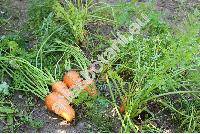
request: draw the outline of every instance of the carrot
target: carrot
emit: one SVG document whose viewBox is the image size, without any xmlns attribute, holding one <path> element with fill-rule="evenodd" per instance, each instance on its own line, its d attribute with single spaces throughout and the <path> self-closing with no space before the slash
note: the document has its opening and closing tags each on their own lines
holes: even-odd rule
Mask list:
<svg viewBox="0 0 200 134">
<path fill-rule="evenodd" d="M 67 121 L 71 122 L 75 117 L 75 113 L 74 109 L 70 106 L 68 101 L 60 94 L 56 92 L 53 92 L 51 93 L 47 96 L 46 96 L 45 100 L 45 104 L 48 110 L 49 110 L 64 118 Z"/>
<path fill-rule="evenodd" d="M 68 88 L 62 81 L 59 81 L 55 83 L 52 85 L 52 91 L 55 92 L 56 92 L 62 95 L 69 101 L 71 101 L 71 99 L 72 99 L 74 95 L 73 94 Z"/>
<path fill-rule="evenodd" d="M 125 112 L 125 108 L 127 100 L 127 99 L 126 95 L 123 99 L 119 109 L 120 113 L 124 113 Z"/>
<path fill-rule="evenodd" d="M 52 89 L 53 91 L 56 90 L 64 88 L 67 88 L 65 84 L 66 83 L 61 82 L 63 81 L 59 81 L 52 84 Z"/>
<path fill-rule="evenodd" d="M 65 74 L 63 80 L 66 85 L 70 88 L 75 88 L 77 86 L 81 85 L 83 87 L 84 91 L 87 91 L 88 92 L 90 96 L 94 96 L 97 95 L 97 92 L 95 83 L 93 79 L 87 80 L 82 80 L 82 79 L 79 74 L 78 72 L 74 71 L 70 71 L 66 73 Z"/>
<path fill-rule="evenodd" d="M 125 112 L 125 108 L 124 104 L 121 104 L 119 109 L 120 113 L 124 113 Z"/>
<path fill-rule="evenodd" d="M 79 84 L 82 80 L 82 79 L 79 74 L 78 72 L 72 70 L 66 73 L 65 74 L 63 80 L 66 85 L 70 88 L 72 88 L 78 85 L 78 82 Z"/>
<path fill-rule="evenodd" d="M 94 80 L 92 79 L 88 80 L 85 80 L 82 82 L 84 90 L 88 92 L 90 96 L 96 96 L 97 94 L 96 86 Z"/>
</svg>

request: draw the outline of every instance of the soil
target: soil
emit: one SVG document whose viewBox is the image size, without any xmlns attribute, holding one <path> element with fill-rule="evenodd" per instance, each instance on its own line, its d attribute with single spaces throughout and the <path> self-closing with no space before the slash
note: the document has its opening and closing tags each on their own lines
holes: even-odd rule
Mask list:
<svg viewBox="0 0 200 134">
<path fill-rule="evenodd" d="M 9 22 L 7 22 L 4 24 L 0 26 L 0 35 L 9 34 L 7 33 L 12 33 L 12 32 L 20 30 L 20 27 L 26 22 L 27 18 L 27 10 L 28 6 L 27 5 L 27 1 L 25 0 L 2 0 L 1 4 L 0 2 L 1 11 L 0 16 L 2 16 L 9 20 Z"/>
<path fill-rule="evenodd" d="M 62 133 L 88 132 L 87 129 L 90 124 L 90 123 L 84 120 L 77 121 L 73 121 L 71 124 L 67 123 L 61 118 L 57 116 L 57 115 L 53 113 L 48 111 L 45 106 L 43 101 L 40 99 L 39 99 L 36 97 L 31 100 L 28 99 L 32 98 L 28 96 L 30 95 L 24 95 L 24 93 L 20 92 L 15 92 L 14 96 L 13 97 L 13 102 L 19 111 L 22 118 L 22 115 L 31 117 L 32 120 L 41 122 L 42 123 L 36 126 L 38 127 L 33 127 L 30 123 L 32 122 L 22 123 L 22 124 L 16 131 L 20 133 L 21 132 L 25 132 L 29 133 L 30 132 L 49 133 L 59 133 L 64 132 Z M 29 103 L 30 101 L 34 103 L 33 104 L 34 107 L 31 107 Z"/>
<path fill-rule="evenodd" d="M 18 132 L 53 132 L 58 133 L 62 132 L 67 133 L 71 133 L 88 132 L 88 127 L 91 127 L 91 122 L 87 121 L 84 119 L 78 121 L 74 121 L 72 124 L 68 124 L 56 115 L 52 113 L 47 111 L 44 105 L 44 102 L 38 99 L 39 98 L 34 98 L 35 103 L 34 107 L 30 110 L 25 104 L 28 102 L 28 98 L 24 97 L 21 93 L 15 93 L 14 98 L 13 96 L 14 104 L 19 110 L 20 108 L 20 112 L 25 115 L 29 114 L 33 119 L 42 121 L 43 123 L 44 124 L 36 128 L 30 126 L 30 124 L 25 124 L 21 125 L 17 131 Z M 10 11 L 10 12 L 7 17 L 11 20 L 10 22 L 0 26 L 0 35 L 4 35 L 5 34 L 13 32 L 11 31 L 19 30 L 22 25 L 26 22 L 27 16 L 27 1 L 25 0 L 9 0 L 11 1 L 9 6 L 9 9 L 6 9 L 4 4 L 6 3 L 6 0 L 3 0 L 3 1 L 0 6 L 1 8 L 1 16 L 4 16 L 5 12 Z M 187 0 L 185 6 L 179 6 L 182 4 L 176 0 L 167 0 L 169 1 L 162 0 L 158 0 L 157 3 L 157 9 L 160 11 L 164 12 L 165 14 L 164 18 L 168 20 L 170 24 L 175 25 L 177 25 L 177 22 L 182 20 L 186 16 L 185 12 L 181 11 L 189 10 L 194 7 L 199 6 L 200 3 L 199 0 Z M 157 115 L 159 121 L 157 123 L 158 125 L 166 130 L 166 132 L 174 132 L 174 127 L 172 123 L 165 118 L 169 115 L 167 112 L 160 111 L 160 107 L 154 104 L 149 104 L 149 108 L 150 110 L 156 112 L 154 113 L 159 113 L 158 116 Z M 104 26 L 105 32 L 106 36 L 109 32 L 108 28 Z M 1 129 L 2 131 L 1 126 L 3 126 L 3 122 L 1 120 L 0 122 L 0 131 Z M 113 3 L 117 2 L 114 0 L 108 0 L 108 2 Z M 93 128 L 93 132 L 98 129 Z M 175 17 L 178 17 L 179 19 L 175 19 Z M 97 0 L 97 1 L 101 1 L 102 0 Z M 163 115 L 162 117 L 160 116 L 159 115 Z"/>
<path fill-rule="evenodd" d="M 172 27 L 176 27 L 180 25 L 180 22 L 184 21 L 187 17 L 187 13 L 191 11 L 195 8 L 200 9 L 200 1 L 198 0 L 182 0 L 184 1 L 178 0 L 166 0 L 168 1 L 162 0 L 157 0 L 157 10 L 161 12 L 162 12 L 163 16 L 164 19 L 168 21 L 168 22 Z"/>
</svg>

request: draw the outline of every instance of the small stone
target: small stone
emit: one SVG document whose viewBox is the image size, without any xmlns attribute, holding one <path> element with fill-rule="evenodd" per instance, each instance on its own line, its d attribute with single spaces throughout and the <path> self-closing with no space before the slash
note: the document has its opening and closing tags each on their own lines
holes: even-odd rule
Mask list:
<svg viewBox="0 0 200 134">
<path fill-rule="evenodd" d="M 19 98 L 22 99 L 22 95 L 18 95 Z"/>
</svg>

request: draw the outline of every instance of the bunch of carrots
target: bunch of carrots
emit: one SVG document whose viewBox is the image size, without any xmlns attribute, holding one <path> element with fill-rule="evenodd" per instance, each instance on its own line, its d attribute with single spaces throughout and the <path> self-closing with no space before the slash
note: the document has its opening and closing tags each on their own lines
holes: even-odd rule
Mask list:
<svg viewBox="0 0 200 134">
<path fill-rule="evenodd" d="M 87 80 L 83 80 L 80 76 L 80 74 L 76 71 L 74 71 L 72 70 L 64 74 L 63 81 L 59 81 L 52 84 L 52 92 L 48 95 L 46 96 L 45 100 L 45 104 L 48 110 L 49 110 L 64 118 L 66 121 L 71 122 L 75 117 L 75 112 L 71 105 L 70 104 L 74 97 L 75 99 L 76 95 L 75 93 L 89 92 L 87 93 L 91 96 L 96 96 L 97 94 L 97 92 L 94 80 L 93 79 Z"/>
</svg>

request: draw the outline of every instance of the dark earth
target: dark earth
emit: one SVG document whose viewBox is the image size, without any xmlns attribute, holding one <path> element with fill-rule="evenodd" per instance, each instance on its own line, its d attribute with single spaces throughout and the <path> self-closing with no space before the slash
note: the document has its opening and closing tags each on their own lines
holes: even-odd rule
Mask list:
<svg viewBox="0 0 200 134">
<path fill-rule="evenodd" d="M 98 129 L 93 126 L 92 122 L 90 122 L 85 119 L 80 120 L 76 121 L 76 120 L 70 124 L 68 124 L 56 115 L 50 112 L 48 112 L 44 105 L 43 101 L 37 98 L 32 98 L 34 101 L 34 106 L 30 112 L 30 110 L 27 105 L 31 104 L 26 104 L 30 99 L 18 91 L 13 97 L 14 104 L 23 114 L 27 114 L 35 120 L 41 122 L 37 127 L 31 127 L 31 125 L 27 123 L 26 125 L 21 125 L 17 131 L 18 132 L 52 132 L 57 133 L 66 132 L 70 133 L 87 132 L 98 132 Z M 0 34 L 1 36 L 15 31 L 20 30 L 21 26 L 26 22 L 27 16 L 27 0 L 10 0 L 11 2 L 9 3 L 5 0 L 1 0 L 0 6 L 1 8 L 1 16 L 3 16 L 6 10 L 10 11 L 9 16 L 10 20 L 11 20 L 9 24 L 1 25 L 0 28 Z M 200 7 L 200 0 L 185 0 L 181 3 L 180 0 L 157 0 L 157 10 L 163 12 L 163 18 L 168 20 L 169 24 L 173 26 L 178 26 L 178 23 L 183 20 L 186 15 L 185 13 L 189 10 L 194 7 Z M 156 126 L 162 128 L 166 132 L 176 132 L 175 128 L 176 128 L 175 124 L 166 118 L 171 114 L 167 109 L 163 109 L 156 104 L 150 103 L 148 107 L 151 112 L 157 113 L 155 118 L 152 123 Z M 0 133 L 2 129 L 6 124 L 3 121 L 0 121 Z M 107 26 L 104 26 L 102 29 L 105 34 L 109 32 Z M 113 4 L 117 2 L 116 0 L 107 0 L 106 2 Z M 104 0 L 95 0 L 98 1 L 106 1 Z M 109 30 L 113 30 L 110 27 Z M 139 0 L 143 3 L 144 1 Z M 90 130 L 87 129 L 90 128 Z M 91 27 L 94 28 L 96 27 Z"/>
</svg>

